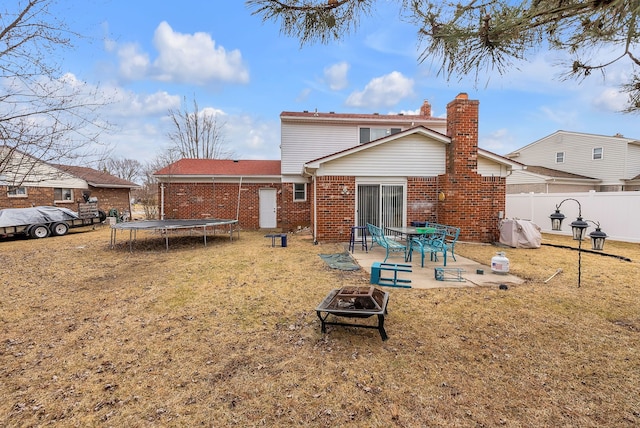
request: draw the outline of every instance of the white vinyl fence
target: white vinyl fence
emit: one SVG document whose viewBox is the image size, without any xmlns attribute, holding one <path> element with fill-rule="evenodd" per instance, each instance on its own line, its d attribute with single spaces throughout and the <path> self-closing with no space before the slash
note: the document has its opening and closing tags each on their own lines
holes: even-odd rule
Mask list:
<svg viewBox="0 0 640 428">
<path fill-rule="evenodd" d="M 539 226 L 544 233 L 560 233 L 570 235 L 571 231 L 570 223 L 578 217 L 579 205 L 575 201 L 569 200 L 565 201 L 560 208 L 560 212 L 566 216 L 562 224 L 562 232 L 555 232 L 551 230 L 551 221 L 549 217 L 563 200 L 570 198 L 578 201 L 582 209 L 582 219 L 600 223 L 601 230 L 607 234 L 609 239 L 630 242 L 640 242 L 640 192 L 599 192 L 592 191 L 583 193 L 519 194 L 507 194 L 505 218 L 530 220 Z M 594 223 L 588 222 L 587 235 L 595 229 Z"/>
</svg>

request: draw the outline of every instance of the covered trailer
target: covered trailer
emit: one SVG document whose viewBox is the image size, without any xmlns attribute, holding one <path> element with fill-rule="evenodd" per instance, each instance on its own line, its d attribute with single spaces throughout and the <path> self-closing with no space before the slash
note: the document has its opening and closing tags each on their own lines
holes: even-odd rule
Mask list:
<svg viewBox="0 0 640 428">
<path fill-rule="evenodd" d="M 4 237 L 16 235 L 24 235 L 33 238 L 45 238 L 49 236 L 61 236 L 66 234 L 70 228 L 82 227 L 102 223 L 106 218 L 106 214 L 97 208 L 96 203 L 79 204 L 78 213 L 66 208 L 47 206 L 43 206 L 28 208 L 10 208 L 0 210 L 0 237 Z"/>
</svg>

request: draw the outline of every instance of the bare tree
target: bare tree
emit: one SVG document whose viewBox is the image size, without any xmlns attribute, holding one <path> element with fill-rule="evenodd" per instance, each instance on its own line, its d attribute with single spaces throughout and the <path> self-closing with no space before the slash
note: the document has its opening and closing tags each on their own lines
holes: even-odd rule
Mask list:
<svg viewBox="0 0 640 428">
<path fill-rule="evenodd" d="M 502 73 L 526 59 L 528 55 L 540 49 L 551 49 L 568 53 L 571 58 L 565 64 L 565 72 L 559 78 L 576 78 L 581 80 L 599 71 L 604 79 L 607 68 L 622 61 L 628 65 L 627 80 L 620 89 L 628 94 L 627 112 L 640 112 L 640 3 L 636 0 L 539 0 L 517 1 L 494 0 L 441 1 L 425 0 L 397 0 L 400 15 L 416 26 L 418 38 L 426 44 L 419 57 L 420 62 L 431 60 L 442 65 L 440 71 L 448 77 L 474 75 L 477 81 L 480 72 L 495 70 Z M 372 12 L 379 0 L 249 0 L 245 3 L 266 21 L 279 21 L 283 33 L 300 39 L 302 44 L 318 41 L 325 43 L 342 38 L 356 30 L 360 19 Z"/>
<path fill-rule="evenodd" d="M 167 166 L 175 162 L 180 159 L 175 152 L 165 151 L 155 156 L 154 159 L 146 163 L 142 169 L 142 186 L 138 189 L 134 190 L 134 196 L 137 202 L 141 204 L 147 219 L 155 219 L 159 217 L 158 188 L 158 183 L 154 173 Z"/>
<path fill-rule="evenodd" d="M 210 109 L 200 110 L 194 98 L 193 103 L 193 110 L 189 111 L 186 107 L 182 110 L 169 109 L 169 116 L 173 125 L 173 129 L 167 135 L 172 144 L 168 150 L 179 158 L 222 159 L 230 159 L 236 154 L 225 145 L 223 129 L 225 124 L 220 122 L 217 114 Z"/>
<path fill-rule="evenodd" d="M 80 36 L 68 29 L 63 21 L 49 13 L 55 0 L 19 0 L 1 3 L 0 8 L 0 182 L 11 185 L 21 185 L 43 177 L 37 177 L 34 170 L 44 162 L 80 164 L 83 160 L 101 155 L 99 148 L 99 135 L 110 126 L 97 116 L 97 110 L 104 105 L 98 89 L 81 82 L 73 74 L 63 73 L 53 58 L 60 58 L 58 51 L 72 48 L 72 40 Z"/>
<path fill-rule="evenodd" d="M 98 163 L 100 169 L 110 174 L 131 182 L 135 182 L 145 177 L 144 176 L 143 165 L 138 161 L 134 159 L 120 158 L 109 158 Z"/>
</svg>

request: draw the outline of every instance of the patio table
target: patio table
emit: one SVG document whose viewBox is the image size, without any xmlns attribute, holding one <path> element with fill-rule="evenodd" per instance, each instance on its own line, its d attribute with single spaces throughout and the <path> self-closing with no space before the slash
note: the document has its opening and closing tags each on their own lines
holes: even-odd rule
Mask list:
<svg viewBox="0 0 640 428">
<path fill-rule="evenodd" d="M 390 227 L 388 226 L 384 228 L 388 232 L 404 237 L 406 243 L 405 258 L 405 263 L 410 259 L 411 251 L 411 241 L 414 237 L 432 233 L 436 232 L 436 228 L 430 227 Z"/>
</svg>

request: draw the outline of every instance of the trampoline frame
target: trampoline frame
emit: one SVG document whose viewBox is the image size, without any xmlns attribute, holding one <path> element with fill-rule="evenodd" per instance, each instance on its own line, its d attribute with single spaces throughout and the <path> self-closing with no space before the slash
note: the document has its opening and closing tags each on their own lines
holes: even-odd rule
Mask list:
<svg viewBox="0 0 640 428">
<path fill-rule="evenodd" d="M 238 225 L 238 220 L 222 219 L 203 219 L 199 220 L 193 219 L 174 219 L 170 220 L 148 220 L 111 224 L 111 234 L 110 247 L 115 249 L 117 230 L 130 230 L 129 241 L 129 248 L 132 252 L 132 243 L 137 237 L 137 230 L 159 231 L 165 234 L 165 247 L 167 252 L 169 247 L 168 236 L 168 232 L 181 229 L 191 229 L 202 228 L 204 239 L 204 245 L 207 246 L 207 228 L 213 228 L 215 234 L 216 227 L 229 225 L 228 233 L 232 242 L 233 240 L 234 225 Z M 239 228 L 235 228 L 239 239 Z"/>
</svg>

